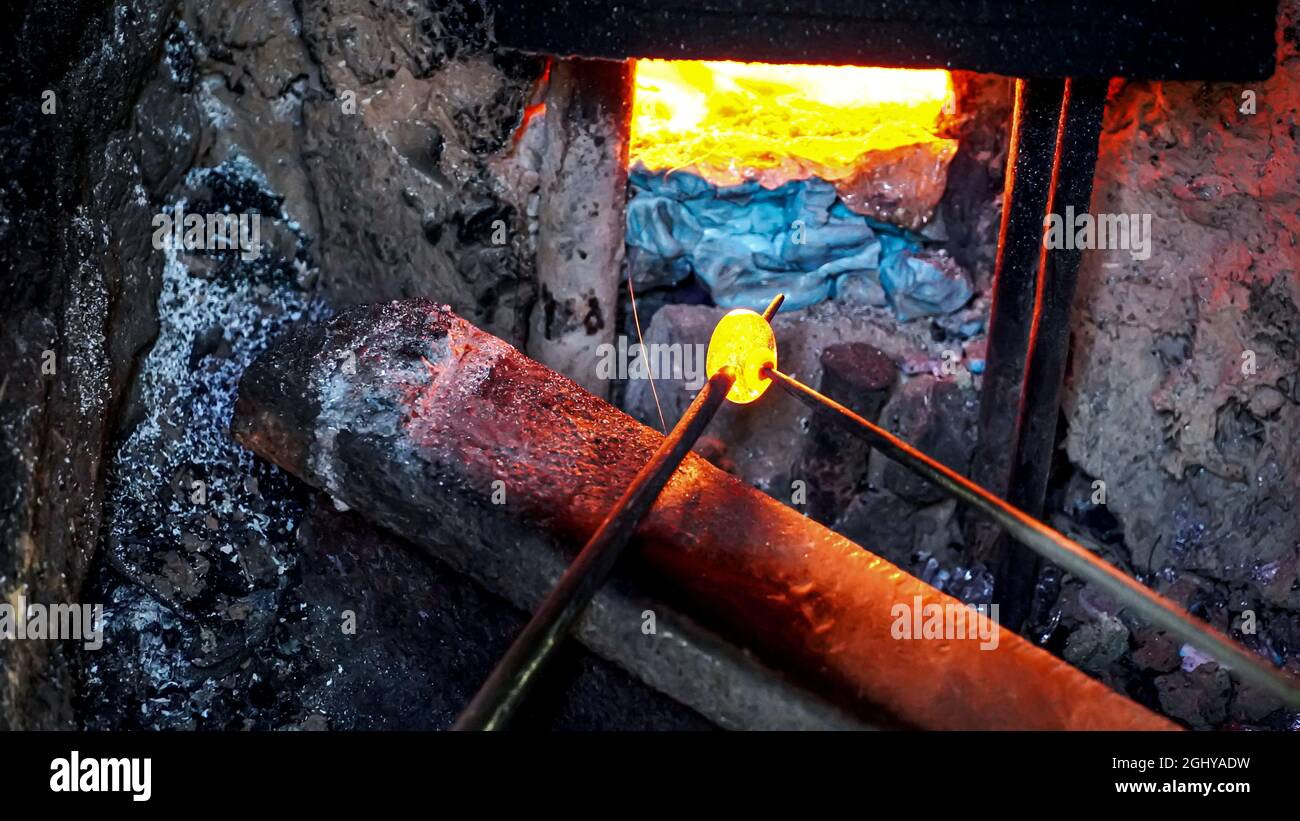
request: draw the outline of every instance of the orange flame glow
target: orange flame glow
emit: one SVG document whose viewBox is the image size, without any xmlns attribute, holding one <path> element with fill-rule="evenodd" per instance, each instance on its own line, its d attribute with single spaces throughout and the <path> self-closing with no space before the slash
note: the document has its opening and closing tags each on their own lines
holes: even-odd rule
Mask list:
<svg viewBox="0 0 1300 821">
<path fill-rule="evenodd" d="M 772 188 L 787 180 L 816 175 L 833 182 L 851 174 L 856 159 L 865 153 L 943 139 L 937 134 L 946 106 L 951 108 L 952 84 L 948 71 L 690 61 L 641 60 L 637 62 L 630 159 L 652 170 L 692 169 L 719 186 L 756 178 Z"/>
</svg>

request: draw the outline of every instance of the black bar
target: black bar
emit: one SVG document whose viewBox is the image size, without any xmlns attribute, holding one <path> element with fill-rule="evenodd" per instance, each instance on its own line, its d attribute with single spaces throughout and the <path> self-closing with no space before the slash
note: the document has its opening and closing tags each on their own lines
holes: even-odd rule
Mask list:
<svg viewBox="0 0 1300 821">
<path fill-rule="evenodd" d="M 1022 421 L 1022 396 L 1033 337 L 1042 249 L 1044 217 L 1050 204 L 1060 117 L 1065 93 L 1064 80 L 1018 80 L 1004 189 L 1002 220 L 993 283 L 993 296 L 987 341 L 987 363 L 980 396 L 977 448 L 972 462 L 971 479 L 993 493 L 1006 498 L 1010 491 Z M 966 522 L 965 535 L 974 555 L 997 567 L 1001 561 L 996 551 L 1000 533 L 981 520 Z M 1000 586 L 995 588 L 1002 611 L 1002 624 L 1018 631 L 1029 604 L 1007 598 Z"/>
<path fill-rule="evenodd" d="M 501 46 L 541 53 L 620 59 L 647 57 L 959 69 L 1023 77 L 1126 77 L 1138 79 L 1252 80 L 1270 77 L 1275 67 L 1277 0 L 1240 0 L 1234 4 L 1205 0 L 926 0 L 803 0 L 620 0 L 493 0 L 495 37 Z"/>
<path fill-rule="evenodd" d="M 1295 739 L 1282 732 L 1200 733 L 1150 733 L 986 732 L 944 736 L 928 733 L 694 733 L 520 734 L 506 741 L 468 735 L 382 731 L 378 732 L 208 732 L 32 733 L 9 735 L 0 750 L 6 807 L 58 811 L 59 818 L 84 811 L 95 817 L 142 810 L 190 816 L 199 802 L 207 813 L 247 814 L 251 806 L 278 814 L 338 813 L 340 807 L 419 806 L 482 782 L 485 772 L 502 774 L 489 800 L 503 813 L 536 814 L 539 795 L 554 795 L 577 776 L 604 795 L 634 796 L 639 810 L 660 814 L 681 813 L 683 797 L 717 795 L 719 760 L 745 775 L 745 782 L 763 789 L 732 788 L 725 795 L 728 812 L 771 812 L 775 801 L 794 803 L 815 786 L 822 801 L 844 803 L 860 797 L 864 771 L 890 795 L 909 796 L 935 792 L 936 765 L 944 775 L 959 767 L 971 787 L 999 791 L 999 801 L 1025 813 L 1059 805 L 1064 795 L 1075 810 L 1114 799 L 1133 814 L 1132 784 L 1154 783 L 1155 801 L 1135 805 L 1182 815 L 1184 803 L 1209 813 L 1234 814 L 1252 799 L 1262 818 L 1272 817 L 1294 797 Z M 135 803 L 130 792 L 52 792 L 52 760 L 69 757 L 73 749 L 84 759 L 151 758 L 151 800 Z M 1160 788 L 1173 781 L 1234 785 L 1234 792 L 1178 796 Z M 672 762 L 672 781 L 647 790 L 645 769 L 627 762 Z M 936 745 L 967 746 L 979 755 L 933 765 Z M 1014 782 L 994 763 L 1015 761 Z M 1209 766 L 1231 758 L 1238 767 Z"/>
<path fill-rule="evenodd" d="M 1061 248 L 1044 251 L 1035 329 L 1030 342 L 1031 353 L 1024 372 L 1018 438 L 1013 451 L 1009 486 L 1005 498 L 1012 504 L 1036 516 L 1041 516 L 1055 449 L 1061 390 L 1069 349 L 1072 308 L 1082 250 Z M 1064 217 L 1068 206 L 1076 215 L 1088 212 L 1107 90 L 1106 80 L 1069 80 L 1066 85 L 1057 144 L 1057 163 L 1049 212 Z M 1018 631 L 1031 610 L 1041 558 L 1004 535 L 994 551 L 995 588 L 1003 604 L 1004 624 Z"/>
</svg>

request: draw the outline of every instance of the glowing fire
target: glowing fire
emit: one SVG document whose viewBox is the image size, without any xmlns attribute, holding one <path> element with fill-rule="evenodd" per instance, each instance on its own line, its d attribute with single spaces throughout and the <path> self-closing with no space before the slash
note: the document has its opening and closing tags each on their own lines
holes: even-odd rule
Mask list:
<svg viewBox="0 0 1300 821">
<path fill-rule="evenodd" d="M 814 174 L 832 182 L 852 174 L 856 160 L 864 153 L 944 140 L 937 134 L 945 109 L 952 101 L 952 79 L 947 71 L 689 61 L 642 60 L 637 63 L 630 157 L 650 170 L 692 169 L 716 184 L 734 184 L 746 179 L 759 179 L 770 187 Z"/>
</svg>

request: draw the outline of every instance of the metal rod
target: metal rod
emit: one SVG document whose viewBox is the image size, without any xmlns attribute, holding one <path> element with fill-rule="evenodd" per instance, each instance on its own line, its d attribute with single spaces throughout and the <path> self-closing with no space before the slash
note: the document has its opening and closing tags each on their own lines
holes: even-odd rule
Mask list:
<svg viewBox="0 0 1300 821">
<path fill-rule="evenodd" d="M 988 466 L 990 449 L 1007 455 L 1001 480 L 987 481 L 977 473 L 973 478 L 1031 516 L 1041 515 L 1054 455 L 1060 404 L 1060 396 L 1070 342 L 1071 314 L 1082 251 L 1075 249 L 1048 249 L 1040 236 L 1031 310 L 1021 318 L 1004 311 L 995 312 L 999 323 L 1026 323 L 1029 328 L 1022 372 L 1001 374 L 1018 380 L 1019 391 L 1003 396 L 996 387 L 982 395 L 981 421 L 989 423 L 982 404 L 985 397 L 993 406 L 989 413 L 1006 413 L 1015 421 L 1012 441 L 982 443 L 986 459 L 978 464 Z M 1060 106 L 1047 212 L 1063 216 L 1070 208 L 1079 215 L 1088 211 L 1108 84 L 1106 79 L 1066 79 Z M 1004 626 L 1019 631 L 1031 613 L 1041 560 L 1004 534 L 988 554 L 998 595 L 1005 604 L 1002 613 Z M 1036 227 L 1041 235 L 1043 215 L 1039 214 Z M 986 425 L 980 432 L 996 428 Z"/>
<path fill-rule="evenodd" d="M 775 314 L 778 312 L 785 299 L 784 293 L 777 293 L 762 314 L 763 318 L 770 323 Z"/>
<path fill-rule="evenodd" d="M 975 482 L 1032 514 L 1040 512 L 1030 496 L 1011 494 L 1024 428 L 1029 370 L 1038 330 L 1044 330 L 1048 339 L 1068 339 L 1069 326 L 1043 328 L 1037 321 L 1043 289 L 1040 274 L 1043 263 L 1044 218 L 1051 206 L 1066 81 L 1058 78 L 1017 79 L 1003 195 L 1003 207 L 992 286 L 992 303 L 988 324 L 986 362 L 979 404 L 978 437 L 971 473 Z M 1021 581 L 1037 578 L 1038 556 L 1022 557 L 1018 544 L 1006 542 L 995 528 L 978 519 L 969 519 L 962 530 L 974 556 L 987 562 L 995 574 L 995 591 L 1001 602 L 1001 624 L 1018 632 L 1031 608 L 1032 582 L 1027 593 Z M 1033 449 L 1030 459 L 1050 460 L 1050 447 Z"/>
<path fill-rule="evenodd" d="M 736 378 L 728 368 L 711 377 L 644 467 L 643 467 L 539 608 L 455 723 L 454 730 L 499 730 L 504 728 L 567 633 L 605 581 L 642 517 L 648 512 L 673 473 L 719 409 Z"/>
<path fill-rule="evenodd" d="M 893 459 L 990 518 L 1021 543 L 1080 578 L 1094 584 L 1143 617 L 1237 672 L 1244 681 L 1278 696 L 1292 709 L 1300 709 L 1300 681 L 1275 668 L 1210 626 L 1192 620 L 1179 607 L 1097 557 L 1081 545 L 1039 521 L 845 407 L 770 366 L 764 372 L 794 396 L 813 408 L 832 410 L 846 429 Z"/>
</svg>

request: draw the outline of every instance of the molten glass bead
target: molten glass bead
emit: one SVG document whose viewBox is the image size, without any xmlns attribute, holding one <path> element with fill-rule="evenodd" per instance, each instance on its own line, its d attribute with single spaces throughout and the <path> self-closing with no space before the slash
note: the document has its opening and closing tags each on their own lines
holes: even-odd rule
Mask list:
<svg viewBox="0 0 1300 821">
<path fill-rule="evenodd" d="M 736 375 L 736 380 L 727 395 L 729 401 L 739 404 L 751 403 L 761 397 L 771 383 L 771 379 L 763 374 L 764 367 L 777 368 L 777 355 L 775 338 L 771 325 L 759 314 L 749 309 L 735 309 L 726 314 L 716 326 L 711 338 L 706 359 L 706 370 L 710 378 L 726 367 L 730 367 Z"/>
</svg>

